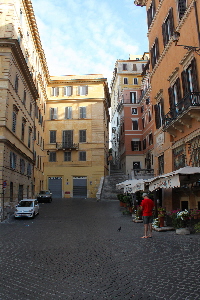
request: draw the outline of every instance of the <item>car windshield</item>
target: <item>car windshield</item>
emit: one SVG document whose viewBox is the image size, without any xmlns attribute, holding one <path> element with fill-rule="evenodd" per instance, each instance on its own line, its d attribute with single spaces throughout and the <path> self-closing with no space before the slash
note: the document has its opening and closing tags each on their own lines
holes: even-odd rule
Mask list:
<svg viewBox="0 0 200 300">
<path fill-rule="evenodd" d="M 18 207 L 33 207 L 34 206 L 34 202 L 32 201 L 21 201 L 18 205 Z"/>
<path fill-rule="evenodd" d="M 40 191 L 40 194 L 49 194 L 49 191 Z"/>
</svg>

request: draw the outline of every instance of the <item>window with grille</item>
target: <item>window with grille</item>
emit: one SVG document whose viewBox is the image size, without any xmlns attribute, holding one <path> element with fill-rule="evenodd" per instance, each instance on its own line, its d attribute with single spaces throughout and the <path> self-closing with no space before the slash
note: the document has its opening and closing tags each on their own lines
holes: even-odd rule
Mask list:
<svg viewBox="0 0 200 300">
<path fill-rule="evenodd" d="M 86 118 L 86 107 L 80 107 L 80 118 Z"/>
<path fill-rule="evenodd" d="M 67 152 L 69 151 L 65 152 L 64 153 L 64 161 L 71 161 L 71 152 Z"/>
<path fill-rule="evenodd" d="M 79 154 L 79 161 L 86 161 L 86 151 L 80 151 Z"/>
<path fill-rule="evenodd" d="M 65 119 L 72 119 L 72 107 L 65 107 Z"/>
<path fill-rule="evenodd" d="M 86 130 L 79 130 L 79 142 L 86 142 Z"/>
<path fill-rule="evenodd" d="M 49 162 L 56 162 L 56 152 L 51 151 L 49 154 Z"/>
<path fill-rule="evenodd" d="M 50 130 L 50 143 L 56 143 L 56 131 L 54 130 Z"/>
</svg>

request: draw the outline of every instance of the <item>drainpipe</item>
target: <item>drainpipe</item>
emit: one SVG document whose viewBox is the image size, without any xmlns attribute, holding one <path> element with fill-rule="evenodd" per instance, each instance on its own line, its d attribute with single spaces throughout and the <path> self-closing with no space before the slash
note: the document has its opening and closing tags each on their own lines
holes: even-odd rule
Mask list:
<svg viewBox="0 0 200 300">
<path fill-rule="evenodd" d="M 196 1 L 195 0 L 194 5 L 195 12 L 196 24 L 198 37 L 199 45 L 200 47 L 200 32 L 199 23 L 197 9 Z"/>
</svg>

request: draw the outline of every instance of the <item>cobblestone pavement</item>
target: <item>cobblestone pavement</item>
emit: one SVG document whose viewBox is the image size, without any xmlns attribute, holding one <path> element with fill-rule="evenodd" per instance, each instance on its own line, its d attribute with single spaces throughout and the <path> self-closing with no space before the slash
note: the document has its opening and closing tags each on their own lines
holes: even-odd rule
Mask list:
<svg viewBox="0 0 200 300">
<path fill-rule="evenodd" d="M 91 300 L 112 299 L 122 300 L 127 299 L 138 299 L 194 300 L 200 299 L 200 287 L 199 283 L 200 271 L 200 235 L 196 234 L 185 236 L 176 235 L 175 232 L 154 232 L 153 239 L 141 239 L 143 232 L 143 224 L 133 223 L 131 217 L 123 215 L 118 201 L 110 201 L 99 202 L 87 199 L 59 199 L 49 203 L 40 204 L 40 215 L 33 220 L 21 219 L 16 220 L 12 217 L 7 221 L 0 224 L 0 267 L 1 281 L 0 300 L 32 300 L 87 299 Z M 116 231 L 121 225 L 121 232 Z"/>
</svg>

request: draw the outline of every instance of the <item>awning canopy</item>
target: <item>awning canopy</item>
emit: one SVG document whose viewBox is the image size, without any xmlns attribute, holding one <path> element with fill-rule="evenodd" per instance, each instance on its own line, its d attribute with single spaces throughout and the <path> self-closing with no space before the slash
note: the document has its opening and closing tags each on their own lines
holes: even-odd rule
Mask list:
<svg viewBox="0 0 200 300">
<path fill-rule="evenodd" d="M 127 180 L 118 184 L 116 184 L 116 188 L 119 189 L 125 188 L 124 189 L 124 193 L 128 192 L 129 193 L 135 193 L 137 191 L 144 190 L 144 180 L 142 179 L 134 179 L 130 180 Z"/>
<path fill-rule="evenodd" d="M 172 172 L 155 177 L 149 180 L 149 190 L 151 191 L 155 190 L 159 188 L 170 188 L 179 187 L 184 184 L 187 184 L 192 183 L 199 180 L 200 178 L 200 167 L 192 167 L 186 166 L 188 167 L 184 167 Z"/>
</svg>

